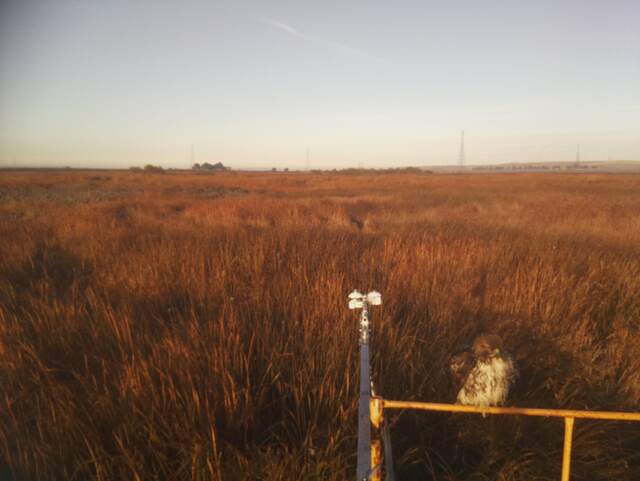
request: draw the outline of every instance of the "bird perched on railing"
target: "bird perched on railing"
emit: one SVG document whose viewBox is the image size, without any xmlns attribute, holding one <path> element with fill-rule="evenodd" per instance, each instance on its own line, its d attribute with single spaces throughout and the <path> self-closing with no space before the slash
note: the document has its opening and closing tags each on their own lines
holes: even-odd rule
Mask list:
<svg viewBox="0 0 640 481">
<path fill-rule="evenodd" d="M 492 334 L 482 334 L 475 339 L 471 348 L 458 353 L 450 358 L 450 369 L 460 389 L 457 395 L 457 404 L 479 406 L 483 407 L 505 405 L 510 390 L 518 375 L 514 360 L 511 354 L 504 348 L 502 340 L 499 336 Z"/>
</svg>

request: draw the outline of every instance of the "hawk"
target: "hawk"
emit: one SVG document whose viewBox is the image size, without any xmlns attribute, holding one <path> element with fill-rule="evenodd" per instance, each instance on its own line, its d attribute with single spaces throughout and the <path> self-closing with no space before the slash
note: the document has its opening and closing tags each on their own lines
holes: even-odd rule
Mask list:
<svg viewBox="0 0 640 481">
<path fill-rule="evenodd" d="M 459 388 L 456 404 L 469 405 L 484 407 L 505 405 L 509 392 L 517 377 L 517 371 L 514 360 L 510 353 L 504 349 L 502 340 L 499 336 L 492 334 L 482 334 L 475 339 L 471 348 L 453 355 L 450 360 L 450 369 Z"/>
</svg>

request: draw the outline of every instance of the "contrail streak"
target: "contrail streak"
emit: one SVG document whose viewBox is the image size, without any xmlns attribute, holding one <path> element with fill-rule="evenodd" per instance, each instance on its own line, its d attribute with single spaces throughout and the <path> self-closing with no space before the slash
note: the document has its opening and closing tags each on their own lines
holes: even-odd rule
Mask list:
<svg viewBox="0 0 640 481">
<path fill-rule="evenodd" d="M 262 17 L 255 20 L 259 22 L 280 30 L 300 39 L 330 47 L 333 49 L 337 50 L 344 55 L 355 57 L 377 62 L 381 62 L 381 59 L 367 52 L 358 49 L 335 41 L 327 40 L 303 33 L 291 25 L 285 23 L 271 18 L 266 18 Z"/>
</svg>

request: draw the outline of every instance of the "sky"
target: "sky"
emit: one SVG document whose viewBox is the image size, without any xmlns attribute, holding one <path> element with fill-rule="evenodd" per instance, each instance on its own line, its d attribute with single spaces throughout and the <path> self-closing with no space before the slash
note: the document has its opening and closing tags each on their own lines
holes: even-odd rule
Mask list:
<svg viewBox="0 0 640 481">
<path fill-rule="evenodd" d="M 579 143 L 582 160 L 640 160 L 640 0 L 458 0 L 337 1 L 91 0 L 0 0 L 0 166 L 126 167 L 151 163 L 167 167 L 186 168 L 193 162 L 221 162 L 233 168 L 339 168 L 360 166 L 370 168 L 457 164 L 461 130 L 465 131 L 465 163 L 470 164 L 536 161 L 573 161 Z"/>
</svg>

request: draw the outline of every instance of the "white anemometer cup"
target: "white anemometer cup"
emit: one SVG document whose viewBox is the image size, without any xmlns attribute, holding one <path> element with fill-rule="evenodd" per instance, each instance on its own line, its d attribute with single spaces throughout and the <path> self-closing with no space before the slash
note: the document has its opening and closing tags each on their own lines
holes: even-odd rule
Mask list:
<svg viewBox="0 0 640 481">
<path fill-rule="evenodd" d="M 366 294 L 363 294 L 357 290 L 354 290 L 349 296 L 349 309 L 362 309 L 360 320 L 360 344 L 368 344 L 370 329 L 368 314 L 368 305 L 381 305 L 382 303 L 381 294 L 376 291 L 372 291 Z"/>
<path fill-rule="evenodd" d="M 381 305 L 382 303 L 381 294 L 376 291 L 372 291 L 365 295 L 361 293 L 357 290 L 354 290 L 349 296 L 349 309 L 359 309 L 363 308 L 365 302 L 370 305 Z"/>
</svg>

